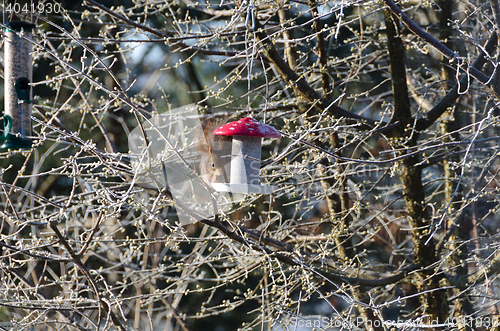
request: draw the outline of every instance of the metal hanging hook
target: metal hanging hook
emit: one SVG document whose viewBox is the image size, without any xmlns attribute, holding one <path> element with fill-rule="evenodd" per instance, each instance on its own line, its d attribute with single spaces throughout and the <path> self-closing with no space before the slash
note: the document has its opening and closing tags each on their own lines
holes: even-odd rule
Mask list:
<svg viewBox="0 0 500 331">
<path fill-rule="evenodd" d="M 251 0 L 247 8 L 247 13 L 245 21 L 245 25 L 248 30 L 252 32 L 255 30 L 255 6 L 253 0 Z"/>
</svg>

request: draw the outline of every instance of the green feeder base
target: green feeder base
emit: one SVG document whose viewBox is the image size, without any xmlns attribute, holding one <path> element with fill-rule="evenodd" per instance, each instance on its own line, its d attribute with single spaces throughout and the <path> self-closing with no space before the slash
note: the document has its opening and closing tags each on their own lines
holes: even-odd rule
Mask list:
<svg viewBox="0 0 500 331">
<path fill-rule="evenodd" d="M 32 141 L 31 139 L 27 139 L 14 137 L 10 137 L 6 140 L 0 141 L 1 142 L 0 149 L 6 150 L 9 149 L 28 149 L 32 147 Z"/>
</svg>

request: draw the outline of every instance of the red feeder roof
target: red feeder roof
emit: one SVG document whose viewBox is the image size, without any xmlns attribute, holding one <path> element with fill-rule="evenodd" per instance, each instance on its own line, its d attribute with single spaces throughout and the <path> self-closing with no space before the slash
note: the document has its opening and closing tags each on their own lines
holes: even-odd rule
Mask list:
<svg viewBox="0 0 500 331">
<path fill-rule="evenodd" d="M 281 137 L 280 132 L 273 127 L 269 125 L 261 123 L 250 117 L 246 117 L 237 121 L 231 122 L 223 125 L 213 131 L 213 135 L 232 136 L 249 136 L 269 138 L 277 138 Z"/>
</svg>

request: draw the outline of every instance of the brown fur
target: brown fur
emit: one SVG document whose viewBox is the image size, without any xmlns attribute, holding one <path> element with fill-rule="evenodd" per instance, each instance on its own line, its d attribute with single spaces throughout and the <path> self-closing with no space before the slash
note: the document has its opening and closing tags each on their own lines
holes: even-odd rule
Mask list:
<svg viewBox="0 0 500 331">
<path fill-rule="evenodd" d="M 229 182 L 229 167 L 231 148 L 231 137 L 213 135 L 213 131 L 221 125 L 224 124 L 226 118 L 221 116 L 215 116 L 204 120 L 201 124 L 202 135 L 197 146 L 202 155 L 199 167 L 199 174 L 203 181 L 210 185 L 213 183 L 225 183 Z"/>
</svg>

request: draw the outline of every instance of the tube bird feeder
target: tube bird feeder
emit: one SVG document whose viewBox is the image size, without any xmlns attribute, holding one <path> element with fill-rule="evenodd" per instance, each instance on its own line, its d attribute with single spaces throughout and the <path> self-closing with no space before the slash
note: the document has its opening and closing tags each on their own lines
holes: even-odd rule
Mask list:
<svg viewBox="0 0 500 331">
<path fill-rule="evenodd" d="M 231 166 L 230 169 L 230 183 L 212 183 L 212 187 L 217 191 L 222 192 L 245 193 L 254 193 L 269 194 L 273 192 L 275 188 L 274 186 L 259 185 L 259 180 L 261 156 L 261 142 L 262 138 L 277 138 L 282 137 L 278 130 L 269 125 L 261 123 L 250 117 L 246 117 L 236 121 L 225 124 L 213 131 L 213 135 L 232 136 Z"/>
<path fill-rule="evenodd" d="M 31 53 L 32 49 L 30 41 L 34 24 L 28 22 L 17 21 L 8 23 L 5 33 L 5 54 L 4 69 L 5 73 L 4 90 L 5 107 L 4 112 L 4 131 L 1 140 L 0 149 L 19 149 L 30 148 L 32 144 L 31 138 L 32 134 L 32 122 L 31 118 L 32 110 L 32 90 L 31 86 L 32 78 L 32 60 Z"/>
</svg>

